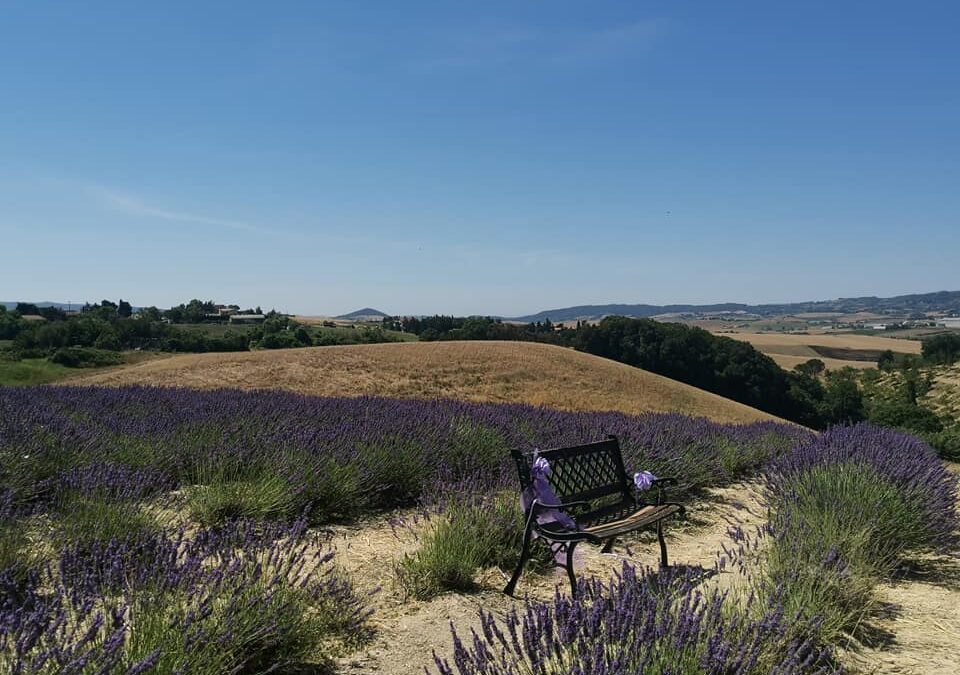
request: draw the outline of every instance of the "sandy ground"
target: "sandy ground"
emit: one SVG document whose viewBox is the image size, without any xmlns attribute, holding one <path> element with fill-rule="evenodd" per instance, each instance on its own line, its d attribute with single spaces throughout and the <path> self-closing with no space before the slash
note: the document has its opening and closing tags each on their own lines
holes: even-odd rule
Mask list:
<svg viewBox="0 0 960 675">
<path fill-rule="evenodd" d="M 705 417 L 721 422 L 744 423 L 778 418 L 725 398 L 624 364 L 557 346 L 518 342 L 476 341 L 358 345 L 250 352 L 182 355 L 87 375 L 70 383 L 110 385 L 146 384 L 199 388 L 284 389 L 312 395 L 331 396 L 380 396 L 427 399 L 441 397 L 486 402 L 526 403 L 570 410 L 597 411 L 614 410 L 636 415 L 646 412 L 672 412 Z"/>
<path fill-rule="evenodd" d="M 337 562 L 353 575 L 364 590 L 381 589 L 374 597 L 373 636 L 366 645 L 338 660 L 338 671 L 347 675 L 409 675 L 435 672 L 433 654 L 450 659 L 452 652 L 450 625 L 455 625 L 461 637 L 480 625 L 477 618 L 480 608 L 502 615 L 514 607 L 522 607 L 522 596 L 549 600 L 558 588 L 567 593 L 567 581 L 561 570 L 549 575 L 526 574 L 521 580 L 515 600 L 500 592 L 508 579 L 500 570 L 485 570 L 477 576 L 479 591 L 470 594 L 448 593 L 427 602 L 408 599 L 394 581 L 394 565 L 405 554 L 417 550 L 416 525 L 406 527 L 379 520 L 368 524 L 331 529 L 331 544 L 338 551 Z M 902 675 L 954 675 L 960 672 L 960 558 L 930 556 L 917 561 L 899 580 L 879 586 L 878 592 L 883 608 L 882 615 L 871 619 L 872 632 L 883 637 L 877 644 L 839 652 L 842 663 L 855 673 L 894 673 Z M 687 522 L 673 524 L 666 530 L 671 563 L 713 569 L 731 524 L 739 523 L 750 529 L 766 519 L 754 485 L 740 484 L 710 491 L 710 498 L 692 504 Z M 642 533 L 604 556 L 596 547 L 583 546 L 577 573 L 607 579 L 626 561 L 636 565 L 656 566 L 659 550 L 651 533 Z M 732 583 L 736 576 L 728 571 L 705 580 L 705 588 Z M 414 519 L 413 512 L 396 514 L 396 518 Z"/>
<path fill-rule="evenodd" d="M 382 590 L 375 596 L 374 637 L 366 646 L 339 660 L 339 672 L 351 675 L 402 675 L 423 674 L 425 666 L 433 671 L 433 653 L 449 659 L 452 653 L 450 626 L 452 621 L 461 635 L 469 635 L 470 628 L 480 626 L 477 617 L 480 608 L 502 615 L 514 607 L 521 607 L 524 595 L 540 599 L 551 599 L 558 585 L 563 592 L 569 592 L 565 573 L 559 570 L 547 575 L 526 574 L 521 579 L 515 599 L 501 593 L 508 577 L 497 569 L 486 570 L 477 575 L 478 593 L 447 593 L 426 603 L 407 598 L 394 582 L 393 566 L 405 554 L 416 550 L 417 542 L 412 530 L 379 521 L 365 526 L 335 528 L 331 542 L 338 552 L 337 561 L 369 590 L 378 587 Z M 666 529 L 670 563 L 712 568 L 731 522 L 760 523 L 765 517 L 747 485 L 738 485 L 712 491 L 712 498 L 691 505 L 688 522 L 671 524 Z M 611 554 L 601 554 L 597 547 L 584 546 L 578 550 L 578 574 L 608 578 L 627 561 L 637 565 L 654 566 L 658 564 L 659 550 L 654 536 L 648 532 L 631 541 L 619 544 Z M 412 514 L 397 514 L 411 518 Z"/>
</svg>

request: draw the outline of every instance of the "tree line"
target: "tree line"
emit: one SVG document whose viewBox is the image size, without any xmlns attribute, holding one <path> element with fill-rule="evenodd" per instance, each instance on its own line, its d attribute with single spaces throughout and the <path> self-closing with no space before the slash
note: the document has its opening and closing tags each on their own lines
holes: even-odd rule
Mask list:
<svg viewBox="0 0 960 675">
<path fill-rule="evenodd" d="M 129 350 L 144 350 L 166 352 L 223 352 L 302 347 L 320 345 L 394 341 L 399 339 L 379 327 L 363 328 L 350 332 L 316 331 L 272 310 L 264 315 L 262 323 L 215 331 L 188 327 L 181 324 L 223 323 L 228 319 L 215 316 L 216 304 L 211 301 L 192 300 L 165 311 L 150 306 L 134 312 L 129 302 L 120 299 L 117 303 L 108 300 L 86 305 L 77 313 L 68 313 L 55 307 L 42 307 L 20 302 L 12 312 L 0 304 L 0 340 L 13 342 L 5 352 L 8 358 L 47 358 L 54 362 L 74 367 L 108 365 L 118 362 L 117 353 Z M 258 307 L 242 312 L 260 314 Z M 43 320 L 32 320 L 39 315 Z"/>
</svg>

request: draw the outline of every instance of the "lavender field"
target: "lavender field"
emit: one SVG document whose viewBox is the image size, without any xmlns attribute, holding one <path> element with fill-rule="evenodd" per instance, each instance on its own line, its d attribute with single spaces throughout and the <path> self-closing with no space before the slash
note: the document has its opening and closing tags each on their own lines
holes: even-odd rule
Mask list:
<svg viewBox="0 0 960 675">
<path fill-rule="evenodd" d="M 369 637 L 375 598 L 359 591 L 320 536 L 325 525 L 385 516 L 395 508 L 438 505 L 451 514 L 466 503 L 473 510 L 466 522 L 487 524 L 477 539 L 495 529 L 503 559 L 479 559 L 475 564 L 508 566 L 521 525 L 508 448 L 551 447 L 619 435 L 628 467 L 681 478 L 677 498 L 696 501 L 704 489 L 763 473 L 771 513 L 768 525 L 757 533 L 733 532 L 729 552 L 718 564 L 743 571 L 748 595 L 701 595 L 697 574 L 683 568 L 659 573 L 629 568 L 609 583 L 586 579 L 578 600 L 559 596 L 553 605 L 531 603 L 512 619 L 485 615 L 483 634 L 463 642 L 455 634 L 455 664 L 436 663 L 440 673 L 831 672 L 838 668 L 831 651 L 869 597 L 869 586 L 848 584 L 857 595 L 836 592 L 843 580 L 886 574 L 911 551 L 954 546 L 956 486 L 928 448 L 911 437 L 860 426 L 815 436 L 797 427 L 767 423 L 735 427 L 673 415 L 562 412 L 526 406 L 360 398 L 319 398 L 278 393 L 141 388 L 0 388 L 0 671 L 16 673 L 211 673 L 322 672 Z M 810 567 L 833 572 L 811 575 Z"/>
</svg>

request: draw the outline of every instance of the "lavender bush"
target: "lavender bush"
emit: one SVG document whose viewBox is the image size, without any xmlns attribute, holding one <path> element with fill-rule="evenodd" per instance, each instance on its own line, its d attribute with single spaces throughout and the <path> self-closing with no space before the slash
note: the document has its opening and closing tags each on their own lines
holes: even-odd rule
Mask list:
<svg viewBox="0 0 960 675">
<path fill-rule="evenodd" d="M 259 673 L 302 660 L 321 661 L 365 631 L 366 607 L 315 540 L 309 542 L 306 525 L 352 518 L 364 512 L 415 503 L 459 504 L 467 514 L 456 523 L 487 525 L 438 540 L 437 569 L 466 553 L 448 542 L 470 542 L 476 555 L 459 574 L 460 582 L 470 576 L 474 565 L 511 564 L 521 528 L 508 449 L 566 445 L 618 434 L 628 468 L 679 477 L 686 492 L 731 481 L 810 437 L 797 427 L 773 424 L 727 426 L 675 415 L 628 416 L 616 413 L 572 413 L 519 405 L 486 405 L 452 401 L 316 398 L 276 392 L 196 391 L 140 387 L 112 388 L 0 388 L 0 568 L 0 661 L 0 671 L 20 673 Z M 183 531 L 169 532 L 151 514 L 170 499 L 180 500 L 193 523 Z M 619 585 L 585 591 L 599 611 L 611 596 L 639 583 L 626 572 Z M 737 652 L 762 629 L 745 617 L 723 634 L 746 636 L 729 648 Z M 19 563 L 28 549 L 44 550 L 47 560 Z M 510 497 L 487 499 L 481 495 L 499 493 Z"/>
<path fill-rule="evenodd" d="M 699 590 L 701 570 L 670 568 L 655 574 L 650 570 L 638 570 L 625 564 L 621 573 L 608 583 L 581 579 L 576 600 L 558 592 L 552 602 L 527 602 L 522 612 L 513 609 L 502 622 L 481 610 L 481 632 L 473 632 L 466 642 L 453 630 L 454 649 L 453 664 L 434 656 L 439 675 L 527 675 L 587 675 L 719 673 L 833 673 L 829 651 L 818 648 L 813 641 L 793 636 L 801 633 L 779 605 L 759 606 L 756 597 L 734 608 L 718 590 L 705 594 Z"/>
<path fill-rule="evenodd" d="M 816 437 L 802 441 L 792 451 L 773 460 L 766 471 L 766 492 L 771 511 L 768 542 L 758 562 L 764 569 L 762 593 L 778 595 L 787 610 L 819 617 L 822 624 L 821 638 L 834 643 L 847 642 L 869 617 L 876 602 L 874 589 L 878 581 L 893 574 L 909 553 L 920 550 L 949 551 L 957 545 L 957 479 L 944 469 L 934 450 L 915 437 L 895 431 L 863 424 L 831 429 Z"/>
<path fill-rule="evenodd" d="M 683 491 L 723 483 L 755 469 L 808 434 L 796 427 L 766 423 L 734 427 L 676 415 L 629 416 L 617 413 L 573 413 L 519 405 L 487 405 L 453 401 L 407 401 L 371 398 L 318 398 L 278 392 L 196 391 L 140 387 L 112 388 L 0 388 L 0 481 L 20 509 L 58 500 L 63 492 L 96 493 L 111 501 L 133 501 L 176 488 L 192 490 L 192 509 L 198 520 L 210 523 L 237 516 L 295 519 L 306 511 L 315 523 L 354 516 L 363 511 L 414 502 L 443 482 L 456 482 L 479 474 L 492 485 L 514 482 L 507 448 L 549 447 L 596 440 L 609 432 L 620 436 L 627 466 L 680 477 Z"/>
<path fill-rule="evenodd" d="M 303 660 L 322 661 L 363 634 L 368 612 L 364 601 L 331 565 L 332 553 L 322 551 L 300 522 L 289 528 L 271 528 L 239 520 L 223 529 L 202 531 L 189 538 L 182 532 L 172 540 L 155 535 L 137 542 L 106 542 L 93 558 L 68 548 L 60 556 L 58 570 L 48 566 L 32 573 L 25 586 L 0 574 L 0 586 L 5 594 L 0 609 L 0 671 L 14 673 L 258 673 Z M 134 548 L 139 554 L 138 564 L 132 565 L 129 555 Z"/>
</svg>

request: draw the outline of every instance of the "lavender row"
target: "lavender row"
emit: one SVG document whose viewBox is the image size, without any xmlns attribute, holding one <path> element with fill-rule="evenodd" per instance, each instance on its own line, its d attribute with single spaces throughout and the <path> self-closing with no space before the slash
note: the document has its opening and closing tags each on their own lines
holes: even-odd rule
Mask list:
<svg viewBox="0 0 960 675">
<path fill-rule="evenodd" d="M 676 415 L 629 416 L 617 413 L 575 413 L 521 405 L 488 405 L 446 400 L 420 401 L 373 398 L 319 398 L 279 392 L 200 391 L 139 387 L 113 388 L 42 387 L 0 390 L 0 443 L 2 488 L 13 494 L 19 507 L 49 504 L 67 491 L 115 499 L 141 500 L 153 494 L 215 481 L 283 483 L 280 511 L 299 514 L 304 508 L 319 506 L 320 519 L 346 515 L 344 506 L 387 507 L 419 499 L 441 484 L 479 475 L 491 485 L 514 481 L 507 457 L 509 448 L 549 447 L 596 440 L 607 434 L 619 435 L 628 469 L 678 476 L 687 490 L 728 481 L 757 467 L 809 435 L 798 427 L 768 423 L 739 426 L 723 425 Z"/>
<path fill-rule="evenodd" d="M 90 547 L 71 546 L 60 553 L 56 561 L 29 570 L 25 579 L 16 577 L 13 568 L 0 573 L 0 672 L 21 674 L 194 673 L 261 672 L 304 661 L 324 663 L 334 656 L 339 645 L 351 645 L 364 632 L 369 613 L 365 601 L 332 566 L 332 553 L 324 551 L 300 523 L 279 529 L 238 521 L 222 529 L 173 536 L 146 534 L 127 539 L 96 542 Z"/>
</svg>

